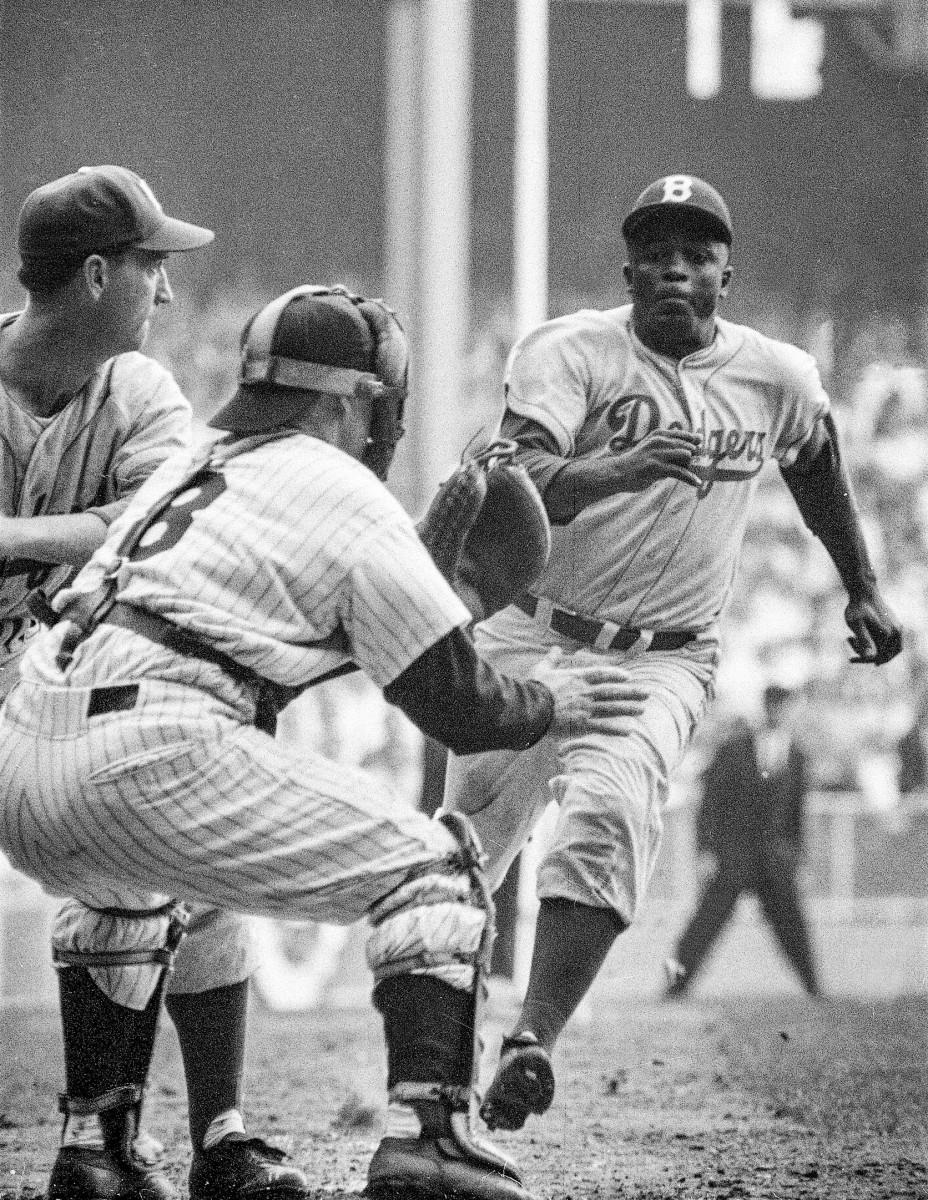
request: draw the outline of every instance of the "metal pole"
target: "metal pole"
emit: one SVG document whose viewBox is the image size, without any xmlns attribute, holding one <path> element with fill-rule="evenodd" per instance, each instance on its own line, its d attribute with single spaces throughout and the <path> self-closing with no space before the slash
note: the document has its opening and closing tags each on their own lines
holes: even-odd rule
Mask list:
<svg viewBox="0 0 928 1200">
<path fill-rule="evenodd" d="M 517 336 L 546 318 L 548 306 L 548 98 L 549 0 L 518 0 L 516 40 L 516 109 L 514 163 L 514 232 L 513 309 Z"/>
<path fill-rule="evenodd" d="M 398 453 L 394 475 L 399 498 L 415 515 L 423 510 L 463 448 L 461 409 L 470 311 L 469 260 L 470 178 L 471 0 L 391 0 L 387 13 L 386 36 L 387 119 L 386 146 L 385 293 L 403 321 L 411 345 L 410 400 L 407 415 L 407 433 Z"/>
<path fill-rule="evenodd" d="M 420 319 L 418 294 L 421 158 L 421 29 L 419 0 L 391 0 L 386 13 L 385 36 L 385 83 L 386 99 L 385 138 L 384 299 L 396 312 L 406 331 L 410 349 L 410 379 L 413 392 L 406 419 L 408 433 L 399 446 L 391 474 L 391 487 L 407 507 L 417 506 L 423 492 L 421 443 L 424 439 L 418 428 L 421 419 L 417 385 L 420 377 L 419 348 Z"/>
<path fill-rule="evenodd" d="M 423 507 L 461 454 L 461 405 L 464 389 L 465 358 L 470 319 L 470 278 L 469 245 L 470 222 L 471 0 L 422 0 L 422 202 L 420 236 L 421 257 L 420 302 L 416 313 L 421 335 L 419 377 L 413 384 L 419 424 L 420 471 L 418 505 Z"/>
</svg>

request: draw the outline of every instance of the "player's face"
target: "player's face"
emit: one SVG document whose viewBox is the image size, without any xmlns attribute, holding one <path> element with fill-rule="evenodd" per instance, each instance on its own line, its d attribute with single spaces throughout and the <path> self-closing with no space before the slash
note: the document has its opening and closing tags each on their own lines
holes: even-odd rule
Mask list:
<svg viewBox="0 0 928 1200">
<path fill-rule="evenodd" d="M 680 357 L 708 345 L 714 335 L 714 319 L 719 299 L 727 293 L 732 271 L 728 263 L 729 247 L 697 229 L 667 226 L 654 228 L 640 239 L 629 244 L 629 261 L 623 270 L 634 307 L 634 328 L 643 342 L 662 353 Z"/>
<path fill-rule="evenodd" d="M 166 256 L 161 253 L 134 248 L 107 259 L 107 279 L 102 317 L 114 351 L 139 350 L 148 336 L 152 315 L 158 306 L 170 303 L 173 297 L 166 271 Z"/>
</svg>

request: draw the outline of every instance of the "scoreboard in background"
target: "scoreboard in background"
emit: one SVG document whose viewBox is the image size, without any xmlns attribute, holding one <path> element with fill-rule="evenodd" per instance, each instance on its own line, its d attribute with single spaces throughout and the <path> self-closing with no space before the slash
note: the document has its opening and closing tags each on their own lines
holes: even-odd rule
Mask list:
<svg viewBox="0 0 928 1200">
<path fill-rule="evenodd" d="M 865 48 L 874 65 L 898 73 L 928 73 L 928 0 L 704 0 L 521 0 L 524 6 L 542 9 L 552 4 L 686 5 L 687 90 L 694 99 L 712 99 L 725 87 L 722 45 L 723 9 L 728 6 L 749 7 L 751 18 L 750 80 L 752 92 L 760 99 L 776 101 L 798 101 L 811 99 L 822 91 L 821 67 L 825 48 L 825 26 L 816 14 L 839 11 L 846 19 L 852 39 Z"/>
</svg>

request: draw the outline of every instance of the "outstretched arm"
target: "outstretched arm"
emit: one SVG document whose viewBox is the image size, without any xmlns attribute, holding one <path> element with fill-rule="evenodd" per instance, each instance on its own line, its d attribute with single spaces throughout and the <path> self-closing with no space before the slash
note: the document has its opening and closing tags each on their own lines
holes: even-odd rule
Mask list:
<svg viewBox="0 0 928 1200">
<path fill-rule="evenodd" d="M 835 565 L 850 598 L 844 616 L 852 634 L 848 640 L 855 655 L 852 662 L 880 665 L 893 659 L 902 649 L 901 627 L 881 596 L 867 548 L 849 476 L 841 457 L 837 430 L 830 414 L 825 414 L 792 466 L 780 469 L 807 526 L 822 542 Z"/>
<path fill-rule="evenodd" d="M 105 521 L 94 513 L 81 513 L 24 517 L 0 517 L 0 560 L 27 565 L 37 562 L 49 564 L 65 564 L 78 567 L 86 562 L 105 539 L 108 527 Z"/>
</svg>

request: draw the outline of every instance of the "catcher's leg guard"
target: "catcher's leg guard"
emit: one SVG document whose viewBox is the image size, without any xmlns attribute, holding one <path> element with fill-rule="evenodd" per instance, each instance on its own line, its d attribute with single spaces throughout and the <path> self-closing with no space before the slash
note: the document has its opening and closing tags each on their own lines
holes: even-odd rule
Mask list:
<svg viewBox="0 0 928 1200">
<path fill-rule="evenodd" d="M 185 912 L 174 910 L 165 947 L 154 951 L 92 953 L 56 951 L 64 1047 L 66 1092 L 59 1097 L 59 1106 L 65 1117 L 65 1133 L 71 1116 L 98 1116 L 102 1135 L 103 1147 L 62 1144 L 50 1177 L 47 1200 L 175 1200 L 177 1192 L 155 1163 L 143 1161 L 135 1147 L 144 1092 L 154 1045 L 167 977 L 183 931 Z M 163 965 L 159 983 L 145 1008 L 139 1011 L 115 1003 L 96 985 L 87 968 L 135 964 L 146 960 Z"/>
<path fill-rule="evenodd" d="M 410 960 L 408 939 L 400 971 L 393 971 L 389 962 L 375 960 L 374 1004 L 382 1014 L 388 1051 L 388 1084 L 391 1103 L 408 1107 L 420 1118 L 418 1137 L 384 1137 L 370 1164 L 366 1194 L 372 1200 L 438 1200 L 452 1195 L 458 1200 L 530 1200 L 514 1162 L 474 1135 L 475 1084 L 480 1049 L 479 1030 L 494 935 L 492 900 L 483 876 L 479 846 L 466 818 L 456 812 L 442 818 L 458 839 L 462 847 L 455 863 L 458 883 L 466 882 L 466 889 L 458 888 L 455 903 L 482 915 L 477 941 L 467 953 L 451 945 L 444 955 L 436 940 Z M 404 914 L 416 929 L 417 910 L 424 928 L 435 921 L 428 914 L 444 904 L 441 882 L 435 882 L 433 895 L 422 889 L 422 878 L 409 880 L 372 915 L 376 935 L 378 921 Z M 436 975 L 450 956 L 469 969 L 466 986 L 455 986 Z M 445 928 L 454 927 L 454 917 L 444 922 Z"/>
</svg>

